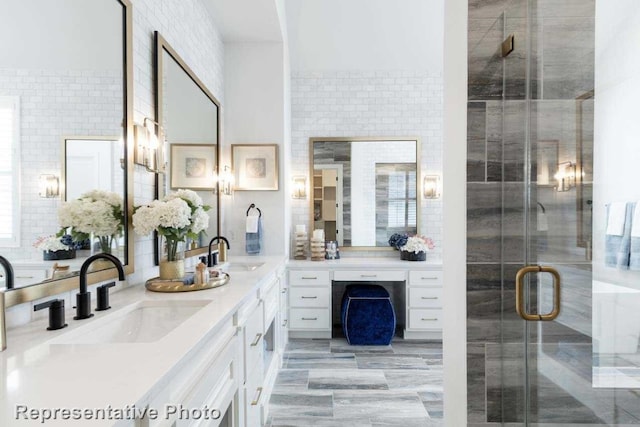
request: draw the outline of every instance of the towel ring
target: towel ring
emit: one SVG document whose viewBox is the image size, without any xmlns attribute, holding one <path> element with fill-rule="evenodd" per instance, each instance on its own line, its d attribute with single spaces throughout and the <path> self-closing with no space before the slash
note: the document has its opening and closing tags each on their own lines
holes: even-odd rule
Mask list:
<svg viewBox="0 0 640 427">
<path fill-rule="evenodd" d="M 259 213 L 259 217 L 261 217 L 262 213 L 260 209 L 257 207 L 256 207 L 254 203 L 252 203 L 247 210 L 246 215 L 247 216 L 249 216 L 249 213 L 252 208 L 255 208 Z"/>
</svg>

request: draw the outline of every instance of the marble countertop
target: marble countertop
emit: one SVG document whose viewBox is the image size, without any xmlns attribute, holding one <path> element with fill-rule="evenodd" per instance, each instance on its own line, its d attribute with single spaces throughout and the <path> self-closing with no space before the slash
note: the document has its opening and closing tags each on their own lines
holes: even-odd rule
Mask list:
<svg viewBox="0 0 640 427">
<path fill-rule="evenodd" d="M 112 309 L 104 312 L 94 312 L 94 318 L 80 321 L 73 320 L 74 310 L 69 307 L 66 312 L 67 328 L 55 331 L 46 331 L 47 320 L 38 321 L 7 331 L 8 349 L 0 353 L 0 426 L 42 425 L 42 419 L 28 421 L 15 419 L 17 404 L 36 410 L 81 409 L 125 408 L 132 405 L 143 403 L 149 392 L 164 379 L 179 362 L 189 357 L 189 353 L 202 340 L 223 327 L 244 302 L 248 301 L 259 287 L 273 278 L 286 259 L 282 256 L 267 257 L 232 257 L 231 263 L 265 263 L 254 271 L 232 271 L 230 283 L 221 287 L 202 291 L 166 294 L 147 291 L 143 285 L 130 287 L 110 296 Z M 57 344 L 61 337 L 138 302 L 162 300 L 209 300 L 207 304 L 162 338 L 154 342 L 142 343 Z M 75 425 L 114 425 L 114 420 L 63 420 L 59 417 L 57 421 L 47 421 L 44 426 Z"/>
</svg>

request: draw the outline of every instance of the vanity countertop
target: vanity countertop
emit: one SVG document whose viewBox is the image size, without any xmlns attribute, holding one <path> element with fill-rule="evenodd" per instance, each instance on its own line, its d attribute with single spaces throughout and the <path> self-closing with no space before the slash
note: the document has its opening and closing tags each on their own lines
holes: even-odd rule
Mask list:
<svg viewBox="0 0 640 427">
<path fill-rule="evenodd" d="M 113 309 L 103 312 L 94 312 L 95 316 L 91 319 L 80 321 L 73 320 L 74 310 L 69 307 L 66 313 L 68 327 L 57 331 L 46 331 L 47 320 L 35 321 L 7 332 L 8 349 L 0 353 L 0 426 L 42 425 L 40 421 L 15 421 L 16 405 L 26 405 L 30 409 L 103 409 L 108 407 L 122 409 L 135 404 L 144 404 L 150 390 L 162 384 L 163 380 L 180 361 L 188 360 L 190 351 L 203 339 L 211 336 L 226 325 L 240 306 L 251 298 L 255 291 L 274 277 L 285 261 L 283 256 L 266 257 L 231 257 L 231 263 L 264 264 L 252 271 L 232 271 L 229 285 L 203 291 L 178 293 L 155 293 L 146 290 L 143 285 L 130 287 L 110 296 Z M 71 332 L 79 334 L 78 328 L 90 328 L 92 323 L 140 301 L 168 301 L 205 301 L 209 302 L 163 337 L 154 342 L 135 343 L 64 344 L 55 342 Z M 114 420 L 88 421 L 61 420 L 59 416 L 58 421 L 48 421 L 43 425 L 114 425 Z"/>
<path fill-rule="evenodd" d="M 390 270 L 394 269 L 407 270 L 436 270 L 442 268 L 442 260 L 410 261 L 400 260 L 398 253 L 396 257 L 354 257 L 344 256 L 340 259 L 334 260 L 313 261 L 309 260 L 289 260 L 287 264 L 287 268 L 297 270 L 301 269 L 312 270 L 349 269 L 366 269 L 370 270 L 373 267 L 380 270 Z"/>
</svg>

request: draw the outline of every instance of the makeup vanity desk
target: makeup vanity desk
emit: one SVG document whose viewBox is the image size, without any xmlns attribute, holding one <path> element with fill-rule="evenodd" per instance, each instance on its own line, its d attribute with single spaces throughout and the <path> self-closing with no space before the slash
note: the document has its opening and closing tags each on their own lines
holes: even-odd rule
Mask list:
<svg viewBox="0 0 640 427">
<path fill-rule="evenodd" d="M 341 297 L 345 284 L 361 282 L 375 283 L 386 287 L 392 296 L 398 325 L 404 325 L 403 333 L 404 339 L 423 339 L 438 340 L 442 339 L 442 261 L 403 261 L 395 258 L 379 257 L 355 257 L 336 260 L 315 261 L 305 260 L 288 260 L 289 307 L 288 316 L 289 336 L 293 338 L 331 338 L 333 325 L 339 323 Z"/>
</svg>

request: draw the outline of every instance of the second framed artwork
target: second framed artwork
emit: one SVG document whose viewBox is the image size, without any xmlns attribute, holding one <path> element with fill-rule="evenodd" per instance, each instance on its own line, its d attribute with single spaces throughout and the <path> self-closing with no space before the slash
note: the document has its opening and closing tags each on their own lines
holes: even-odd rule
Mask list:
<svg viewBox="0 0 640 427">
<path fill-rule="evenodd" d="M 242 190 L 263 191 L 278 190 L 278 146 L 275 144 L 231 144 L 231 150 L 232 166 L 234 171 L 235 185 L 235 190 Z"/>
<path fill-rule="evenodd" d="M 170 144 L 171 158 L 170 162 L 171 168 L 171 175 L 170 180 L 172 189 L 212 190 L 215 188 L 216 156 L 216 152 L 217 148 L 215 144 Z"/>
</svg>

